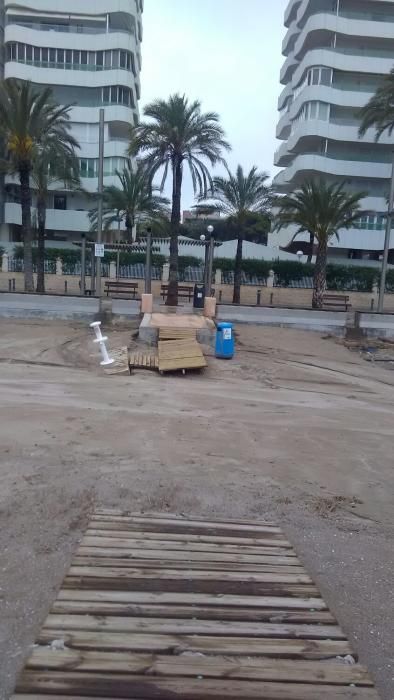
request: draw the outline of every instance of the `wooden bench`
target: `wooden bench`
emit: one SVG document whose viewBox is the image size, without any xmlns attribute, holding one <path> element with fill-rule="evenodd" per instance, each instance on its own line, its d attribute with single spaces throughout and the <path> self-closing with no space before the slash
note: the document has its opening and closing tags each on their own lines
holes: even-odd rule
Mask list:
<svg viewBox="0 0 394 700">
<path fill-rule="evenodd" d="M 351 307 L 349 300 L 349 295 L 331 294 L 323 294 L 323 307 L 329 307 L 337 309 L 342 309 L 346 311 Z"/>
<path fill-rule="evenodd" d="M 178 285 L 178 297 L 185 298 L 187 298 L 190 302 L 193 297 L 193 295 L 194 291 L 192 287 L 186 286 Z M 163 299 L 164 300 L 168 295 L 168 291 L 169 285 L 162 285 L 161 288 L 161 295 Z"/>
<path fill-rule="evenodd" d="M 105 290 L 108 297 L 110 293 L 124 296 L 125 295 L 134 299 L 135 299 L 138 291 L 138 282 L 111 281 L 105 281 Z"/>
</svg>

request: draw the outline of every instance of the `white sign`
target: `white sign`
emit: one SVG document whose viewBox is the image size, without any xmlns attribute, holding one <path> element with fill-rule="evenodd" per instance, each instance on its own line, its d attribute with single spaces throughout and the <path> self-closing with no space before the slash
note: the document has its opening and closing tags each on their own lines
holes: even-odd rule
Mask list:
<svg viewBox="0 0 394 700">
<path fill-rule="evenodd" d="M 224 328 L 223 331 L 223 339 L 226 340 L 231 340 L 232 335 L 232 331 L 231 328 Z"/>
<path fill-rule="evenodd" d="M 104 257 L 104 244 L 101 243 L 97 244 L 96 242 L 95 247 L 95 257 L 100 257 L 100 258 Z"/>
</svg>

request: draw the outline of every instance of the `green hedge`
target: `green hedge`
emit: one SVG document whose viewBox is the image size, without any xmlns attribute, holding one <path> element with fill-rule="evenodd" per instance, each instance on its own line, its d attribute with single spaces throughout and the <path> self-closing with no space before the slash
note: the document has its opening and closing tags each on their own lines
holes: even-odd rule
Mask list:
<svg viewBox="0 0 394 700">
<path fill-rule="evenodd" d="M 254 259 L 242 259 L 242 270 L 247 274 L 263 279 L 268 277 L 270 269 L 274 270 L 279 286 L 288 286 L 290 282 L 300 280 L 305 277 L 313 277 L 314 265 L 296 261 L 284 260 L 269 261 Z M 355 290 L 363 292 L 371 292 L 374 281 L 380 282 L 380 269 L 350 265 L 339 265 L 327 264 L 327 288 L 334 291 L 347 290 Z M 80 249 L 45 248 L 45 256 L 47 260 L 54 260 L 59 257 L 64 264 L 72 264 L 80 262 Z M 120 252 L 120 265 L 131 265 L 145 262 L 145 252 L 134 253 Z M 201 258 L 190 256 L 179 256 L 178 261 L 180 273 L 188 267 L 202 267 L 204 262 Z M 214 257 L 214 269 L 220 269 L 225 272 L 234 271 L 234 259 Z M 152 254 L 152 264 L 158 267 L 162 266 L 167 259 L 164 255 Z M 394 270 L 390 269 L 387 274 L 387 290 L 394 292 Z M 14 250 L 14 257 L 23 258 L 23 246 L 16 246 Z M 116 260 L 117 252 L 106 252 L 104 261 Z M 37 249 L 33 246 L 33 260 L 35 263 L 37 256 Z M 0 258 L 2 252 L 0 247 Z"/>
</svg>

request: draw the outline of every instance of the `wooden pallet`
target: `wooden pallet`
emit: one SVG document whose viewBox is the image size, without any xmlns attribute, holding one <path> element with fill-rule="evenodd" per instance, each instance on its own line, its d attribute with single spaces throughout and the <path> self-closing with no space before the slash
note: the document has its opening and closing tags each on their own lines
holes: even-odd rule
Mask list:
<svg viewBox="0 0 394 700">
<path fill-rule="evenodd" d="M 163 372 L 179 370 L 196 369 L 205 368 L 207 364 L 200 346 L 196 340 L 186 339 L 182 340 L 173 340 L 159 341 L 158 346 L 158 363 L 159 371 Z"/>
<path fill-rule="evenodd" d="M 141 369 L 158 370 L 158 358 L 156 354 L 135 351 L 130 353 L 129 354 L 129 365 L 130 369 Z"/>
<path fill-rule="evenodd" d="M 159 340 L 175 340 L 179 339 L 183 340 L 185 339 L 192 340 L 196 340 L 196 330 L 194 329 L 182 328 L 160 327 L 159 332 Z"/>
<path fill-rule="evenodd" d="M 17 684 L 14 700 L 59 700 L 63 698 L 123 698 L 167 700 L 223 700 L 227 698 L 247 700 L 379 700 L 366 670 L 360 664 L 349 665 L 343 659 L 353 653 L 346 638 L 280 529 L 272 524 L 242 521 L 210 522 L 200 519 L 188 520 L 169 515 L 134 515 L 99 509 L 93 516 L 61 589 Z"/>
</svg>

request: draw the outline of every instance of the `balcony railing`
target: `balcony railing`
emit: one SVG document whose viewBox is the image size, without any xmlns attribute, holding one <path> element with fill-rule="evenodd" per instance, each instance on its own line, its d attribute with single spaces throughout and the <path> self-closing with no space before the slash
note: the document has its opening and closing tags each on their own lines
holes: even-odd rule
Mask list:
<svg viewBox="0 0 394 700">
<path fill-rule="evenodd" d="M 81 25 L 63 24 L 32 23 L 26 22 L 19 22 L 11 21 L 5 26 L 19 26 L 34 30 L 41 31 L 68 33 L 72 33 L 94 35 L 108 33 L 123 33 L 135 35 L 135 30 L 132 26 L 130 29 L 120 28 L 107 28 L 106 24 L 95 27 Z"/>
</svg>

